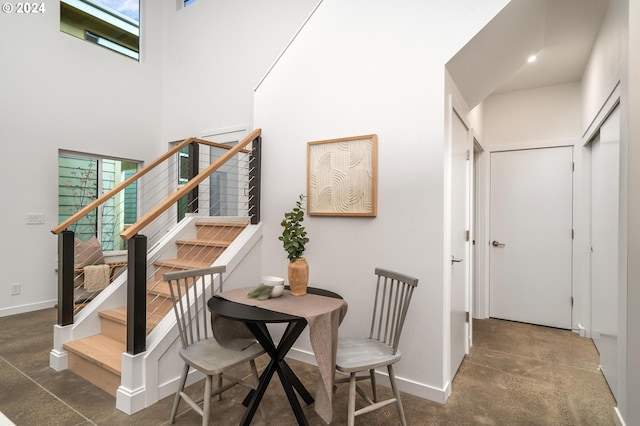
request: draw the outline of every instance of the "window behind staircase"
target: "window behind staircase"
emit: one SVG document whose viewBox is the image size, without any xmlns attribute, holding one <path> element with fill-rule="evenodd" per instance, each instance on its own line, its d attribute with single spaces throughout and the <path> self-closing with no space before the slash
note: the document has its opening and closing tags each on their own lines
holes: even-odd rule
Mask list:
<svg viewBox="0 0 640 426">
<path fill-rule="evenodd" d="M 113 188 L 136 172 L 138 168 L 137 162 L 114 159 L 71 153 L 60 153 L 59 158 L 59 205 L 58 209 L 59 223 L 65 220 L 93 201 L 99 196 Z M 114 251 L 126 249 L 125 241 L 121 239 L 120 234 L 125 228 L 137 220 L 138 210 L 137 183 L 132 183 L 117 195 L 72 226 L 70 230 L 74 231 L 77 237 L 84 241 L 94 236 L 98 236 L 101 242 L 103 251 Z"/>
</svg>

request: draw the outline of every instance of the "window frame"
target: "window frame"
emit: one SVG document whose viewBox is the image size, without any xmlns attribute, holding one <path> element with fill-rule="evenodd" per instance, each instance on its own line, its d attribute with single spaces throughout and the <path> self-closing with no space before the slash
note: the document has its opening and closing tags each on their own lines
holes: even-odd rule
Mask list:
<svg viewBox="0 0 640 426">
<path fill-rule="evenodd" d="M 58 154 L 58 217 L 61 222 L 126 179 L 129 172 L 135 168 L 134 173 L 143 167 L 143 162 L 135 160 L 104 156 L 81 152 L 60 150 Z M 121 240 L 119 236 L 114 234 L 120 229 L 125 229 L 131 223 L 124 223 L 127 216 L 131 217 L 131 201 L 135 199 L 134 211 L 135 219 L 139 218 L 141 205 L 139 186 L 136 181 L 123 190 L 118 208 L 118 214 L 114 210 L 111 214 L 105 213 L 105 205 L 100 205 L 95 211 L 95 229 L 91 232 L 78 232 L 78 226 L 72 225 L 71 229 L 79 236 L 83 235 L 85 238 L 91 234 L 99 238 L 103 251 L 107 253 L 115 253 L 126 250 L 126 241 Z M 64 183 L 62 179 L 69 178 L 74 173 L 69 171 L 69 175 L 62 173 L 63 167 L 71 168 L 62 164 L 63 160 L 71 162 L 96 162 L 95 189 L 91 183 L 90 191 L 95 190 L 95 194 L 90 193 L 89 198 L 69 208 L 73 210 L 70 214 L 60 211 L 70 204 L 61 203 L 62 197 L 76 197 L 73 192 L 63 195 L 63 189 L 80 188 L 76 186 L 70 186 Z M 105 176 L 109 172 L 105 172 L 105 162 L 114 162 L 113 179 L 109 180 L 110 185 L 104 185 L 108 180 Z M 113 230 L 110 237 L 105 229 L 107 225 L 113 226 Z M 116 218 L 111 222 L 105 220 L 106 216 Z M 81 181 L 91 178 L 84 177 L 74 177 Z M 80 164 L 76 166 L 79 171 L 84 170 Z M 133 197 L 127 193 L 134 190 Z M 115 205 L 110 208 L 116 209 Z"/>
<path fill-rule="evenodd" d="M 60 30 L 65 33 L 92 43 L 136 60 L 140 61 L 140 15 L 138 10 L 138 21 L 94 0 L 60 0 Z M 136 39 L 136 50 L 121 41 L 116 40 L 113 34 L 106 34 L 104 27 L 109 27 L 118 31 L 118 38 L 128 34 Z M 71 17 L 75 14 L 80 14 L 87 17 L 81 23 L 74 21 Z M 66 10 L 73 10 L 68 16 Z"/>
</svg>

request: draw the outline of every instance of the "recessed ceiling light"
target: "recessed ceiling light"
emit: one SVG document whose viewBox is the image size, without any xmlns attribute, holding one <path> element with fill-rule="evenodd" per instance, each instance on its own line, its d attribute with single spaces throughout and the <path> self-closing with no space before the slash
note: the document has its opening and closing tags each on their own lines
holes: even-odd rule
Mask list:
<svg viewBox="0 0 640 426">
<path fill-rule="evenodd" d="M 527 60 L 528 63 L 532 63 L 536 61 L 537 60 L 537 56 L 535 55 L 530 55 Z"/>
</svg>

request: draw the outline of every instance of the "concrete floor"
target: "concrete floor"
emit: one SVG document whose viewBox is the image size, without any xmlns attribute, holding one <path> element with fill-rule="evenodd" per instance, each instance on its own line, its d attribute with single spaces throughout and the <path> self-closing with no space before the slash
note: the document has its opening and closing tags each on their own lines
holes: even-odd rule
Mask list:
<svg viewBox="0 0 640 426">
<path fill-rule="evenodd" d="M 598 355 L 592 341 L 567 331 L 497 320 L 474 321 L 474 345 L 462 365 L 454 381 L 452 395 L 444 406 L 403 393 L 403 403 L 408 425 L 614 425 L 613 409 L 615 402 L 598 367 Z M 48 367 L 48 363 L 56 314 L 54 308 L 36 312 L 0 318 L 0 412 L 18 426 L 57 425 L 167 425 L 173 397 L 169 397 L 130 417 L 116 409 L 113 397 L 68 371 L 56 372 Z M 295 419 L 276 377 L 266 392 L 262 405 L 266 414 L 264 419 L 257 413 L 252 425 L 296 425 Z M 240 403 L 246 391 L 237 387 L 224 394 L 223 401 L 212 402 L 212 425 L 237 425 L 244 411 Z M 392 405 L 381 410 L 358 417 L 355 425 L 398 425 L 397 413 Z M 347 385 L 341 385 L 336 392 L 333 425 L 346 425 Z M 315 367 L 291 360 L 290 364 L 309 389 L 313 391 L 317 375 Z M 182 402 L 176 425 L 200 425 L 201 419 Z M 324 425 L 311 406 L 303 406 L 310 425 Z M 203 387 L 201 381 L 190 388 L 191 393 L 201 394 Z M 400 347 L 409 351 L 406 343 Z"/>
</svg>

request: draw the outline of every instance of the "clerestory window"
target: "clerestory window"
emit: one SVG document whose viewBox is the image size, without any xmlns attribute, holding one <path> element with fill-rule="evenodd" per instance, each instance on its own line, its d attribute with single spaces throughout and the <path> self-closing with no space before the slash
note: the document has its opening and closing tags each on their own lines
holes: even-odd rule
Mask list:
<svg viewBox="0 0 640 426">
<path fill-rule="evenodd" d="M 135 162 L 73 153 L 59 153 L 59 205 L 58 209 L 59 223 L 65 220 L 90 203 L 134 174 L 138 169 L 139 163 Z M 130 225 L 137 221 L 137 184 L 134 182 L 104 204 L 96 209 L 70 228 L 80 240 L 86 241 L 93 236 L 97 236 L 101 242 L 103 251 L 117 251 L 126 249 L 126 242 L 120 237 L 120 233 Z"/>
<path fill-rule="evenodd" d="M 63 32 L 106 48 L 139 61 L 139 47 L 140 25 L 139 0 L 60 0 L 60 28 Z"/>
<path fill-rule="evenodd" d="M 176 0 L 176 10 L 178 11 L 185 8 L 190 5 L 194 3 L 195 3 L 196 0 Z"/>
</svg>

